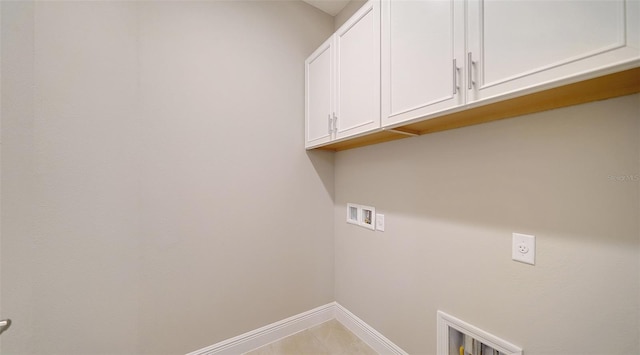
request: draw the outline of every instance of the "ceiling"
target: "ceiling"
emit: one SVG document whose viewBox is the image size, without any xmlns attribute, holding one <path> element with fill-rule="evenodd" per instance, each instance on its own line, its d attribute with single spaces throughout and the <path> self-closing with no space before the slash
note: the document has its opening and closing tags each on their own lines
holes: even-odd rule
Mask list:
<svg viewBox="0 0 640 355">
<path fill-rule="evenodd" d="M 347 4 L 351 0 L 302 0 L 305 2 L 333 16 L 339 13 Z"/>
</svg>

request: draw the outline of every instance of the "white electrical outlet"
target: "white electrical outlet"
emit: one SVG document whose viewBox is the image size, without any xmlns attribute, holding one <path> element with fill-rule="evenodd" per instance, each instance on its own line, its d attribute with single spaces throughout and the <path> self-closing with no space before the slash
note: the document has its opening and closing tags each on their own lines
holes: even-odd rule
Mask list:
<svg viewBox="0 0 640 355">
<path fill-rule="evenodd" d="M 376 214 L 376 220 L 375 218 L 376 226 L 376 230 L 380 231 L 384 231 L 385 229 L 385 227 L 384 214 Z"/>
<path fill-rule="evenodd" d="M 512 258 L 513 260 L 533 265 L 535 265 L 535 236 L 517 233 L 512 233 Z"/>
</svg>

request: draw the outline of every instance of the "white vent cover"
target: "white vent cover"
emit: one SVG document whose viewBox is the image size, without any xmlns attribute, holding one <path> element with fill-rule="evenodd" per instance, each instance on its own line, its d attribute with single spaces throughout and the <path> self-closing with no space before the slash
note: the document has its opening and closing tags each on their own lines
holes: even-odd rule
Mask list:
<svg viewBox="0 0 640 355">
<path fill-rule="evenodd" d="M 522 349 L 512 344 L 441 311 L 437 311 L 437 355 L 523 355 Z"/>
</svg>

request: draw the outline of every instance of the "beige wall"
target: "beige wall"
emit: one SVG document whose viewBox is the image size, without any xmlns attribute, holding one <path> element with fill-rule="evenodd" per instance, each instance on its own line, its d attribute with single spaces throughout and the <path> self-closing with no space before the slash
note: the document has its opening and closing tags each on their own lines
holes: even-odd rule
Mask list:
<svg viewBox="0 0 640 355">
<path fill-rule="evenodd" d="M 637 178 L 623 178 L 640 174 L 640 96 L 629 96 L 341 152 L 335 156 L 335 244 L 336 300 L 411 354 L 434 353 L 436 345 L 436 310 L 444 311 L 523 347 L 526 354 L 639 354 L 639 262 L 640 233 L 638 224 L 640 183 Z M 374 232 L 344 223 L 347 202 L 371 205 L 386 216 L 386 232 Z M 511 232 L 536 235 L 536 266 L 511 261 Z"/>
<path fill-rule="evenodd" d="M 2 2 L 2 313 L 16 323 L 2 338 L 3 354 L 53 353 L 76 354 L 99 353 L 185 353 L 333 301 L 333 229 L 332 220 L 333 155 L 303 150 L 304 58 L 333 32 L 333 18 L 301 2 L 178 2 Z"/>
<path fill-rule="evenodd" d="M 354 1 L 334 19 L 301 2 L 243 2 L 2 2 L 2 196 L 1 243 L 2 315 L 16 321 L 10 332 L 3 334 L 2 354 L 55 353 L 185 353 L 329 302 L 335 299 L 410 353 L 435 352 L 435 313 L 438 308 L 524 347 L 526 354 L 638 353 L 640 349 L 640 183 L 619 177 L 640 175 L 640 98 L 636 95 L 337 153 L 303 151 L 303 60 L 360 6 Z M 346 202 L 372 205 L 386 215 L 386 233 L 372 232 L 344 223 Z M 510 260 L 511 232 L 537 235 L 537 266 L 527 266 Z"/>
</svg>

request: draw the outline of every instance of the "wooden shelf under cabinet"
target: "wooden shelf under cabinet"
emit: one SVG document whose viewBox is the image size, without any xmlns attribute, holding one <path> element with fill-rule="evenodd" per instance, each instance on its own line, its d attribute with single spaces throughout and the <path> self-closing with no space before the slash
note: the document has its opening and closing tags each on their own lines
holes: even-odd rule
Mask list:
<svg viewBox="0 0 640 355">
<path fill-rule="evenodd" d="M 321 150 L 340 151 L 404 138 L 457 128 L 538 112 L 595 101 L 633 94 L 640 92 L 640 67 L 627 70 L 522 96 L 438 116 L 396 127 L 391 130 L 383 129 L 364 135 L 340 141 L 316 148 Z"/>
</svg>

